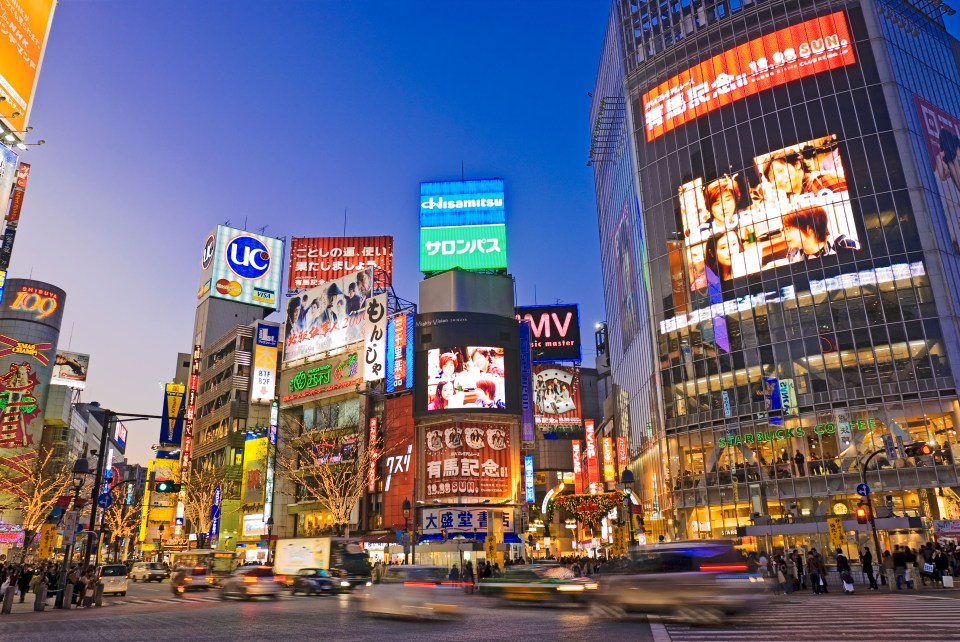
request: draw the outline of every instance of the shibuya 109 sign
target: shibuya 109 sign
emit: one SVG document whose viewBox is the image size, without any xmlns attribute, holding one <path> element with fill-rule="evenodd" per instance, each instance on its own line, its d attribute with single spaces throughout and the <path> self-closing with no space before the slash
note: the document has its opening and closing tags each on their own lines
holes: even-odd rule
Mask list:
<svg viewBox="0 0 960 642">
<path fill-rule="evenodd" d="M 489 422 L 451 422 L 425 428 L 423 455 L 425 478 L 425 498 L 429 500 L 454 497 L 489 498 L 512 498 L 514 463 L 509 424 Z"/>
<path fill-rule="evenodd" d="M 282 401 L 287 402 L 317 396 L 328 396 L 332 393 L 337 394 L 342 390 L 363 382 L 362 356 L 359 352 L 354 351 L 284 372 L 281 387 Z"/>
</svg>

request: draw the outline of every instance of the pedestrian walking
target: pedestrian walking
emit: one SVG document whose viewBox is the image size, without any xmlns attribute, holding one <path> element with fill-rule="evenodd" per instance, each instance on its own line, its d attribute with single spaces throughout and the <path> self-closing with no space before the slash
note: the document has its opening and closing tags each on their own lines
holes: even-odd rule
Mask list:
<svg viewBox="0 0 960 642">
<path fill-rule="evenodd" d="M 813 594 L 819 595 L 823 592 L 822 588 L 818 562 L 814 554 L 814 548 L 808 552 L 806 557 L 807 563 L 807 576 L 809 577 Z"/>
<path fill-rule="evenodd" d="M 907 558 L 906 552 L 902 550 L 900 545 L 894 545 L 893 562 L 895 571 L 896 585 L 896 590 L 902 590 L 902 586 L 907 578 L 906 572 Z"/>
<path fill-rule="evenodd" d="M 25 567 L 20 574 L 17 581 L 17 586 L 20 593 L 19 603 L 23 603 L 27 592 L 30 586 L 34 573 L 33 568 Z"/>
<path fill-rule="evenodd" d="M 863 551 L 861 552 L 860 561 L 864 574 L 867 576 L 869 584 L 868 590 L 879 590 L 874 574 L 872 554 L 868 547 L 864 547 Z"/>
<path fill-rule="evenodd" d="M 894 591 L 895 571 L 895 564 L 894 559 L 889 550 L 885 550 L 882 557 L 882 570 L 884 579 L 890 592 Z"/>
</svg>

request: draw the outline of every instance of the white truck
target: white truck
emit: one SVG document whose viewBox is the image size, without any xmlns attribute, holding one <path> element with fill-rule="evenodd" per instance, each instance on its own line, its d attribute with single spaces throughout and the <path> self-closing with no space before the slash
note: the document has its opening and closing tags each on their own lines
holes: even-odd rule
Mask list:
<svg viewBox="0 0 960 642">
<path fill-rule="evenodd" d="M 274 572 L 286 576 L 295 576 L 300 569 L 317 568 L 326 570 L 337 577 L 349 582 L 351 588 L 367 585 L 371 579 L 371 567 L 368 556 L 358 541 L 345 538 L 316 537 L 281 539 L 277 541 L 274 559 Z"/>
</svg>

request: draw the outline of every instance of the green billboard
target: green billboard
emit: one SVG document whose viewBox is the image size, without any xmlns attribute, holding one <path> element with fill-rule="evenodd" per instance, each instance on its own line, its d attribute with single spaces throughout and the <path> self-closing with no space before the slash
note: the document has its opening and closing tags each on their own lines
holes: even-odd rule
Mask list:
<svg viewBox="0 0 960 642">
<path fill-rule="evenodd" d="M 507 264 L 505 225 L 500 224 L 445 227 L 425 227 L 420 229 L 420 270 L 425 273 L 437 272 L 455 268 L 474 270 L 505 269 Z"/>
</svg>

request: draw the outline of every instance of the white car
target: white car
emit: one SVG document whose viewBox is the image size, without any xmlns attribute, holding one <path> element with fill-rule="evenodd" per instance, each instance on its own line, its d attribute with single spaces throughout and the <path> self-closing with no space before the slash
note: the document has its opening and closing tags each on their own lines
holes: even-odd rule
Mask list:
<svg viewBox="0 0 960 642">
<path fill-rule="evenodd" d="M 161 563 L 155 562 L 139 562 L 134 564 L 129 574 L 130 580 L 134 582 L 140 581 L 143 582 L 155 581 L 160 582 L 165 578 L 167 572 Z"/>
<path fill-rule="evenodd" d="M 101 565 L 98 570 L 98 579 L 104 585 L 103 594 L 116 594 L 122 596 L 126 595 L 128 587 L 128 578 L 126 565 L 121 564 Z"/>
<path fill-rule="evenodd" d="M 458 582 L 448 581 L 448 572 L 444 567 L 419 565 L 386 566 L 380 583 L 372 586 L 364 593 L 360 606 L 360 612 L 365 615 L 413 619 L 443 619 L 457 617 L 461 612 L 455 598 L 462 593 L 462 585 Z"/>
</svg>

